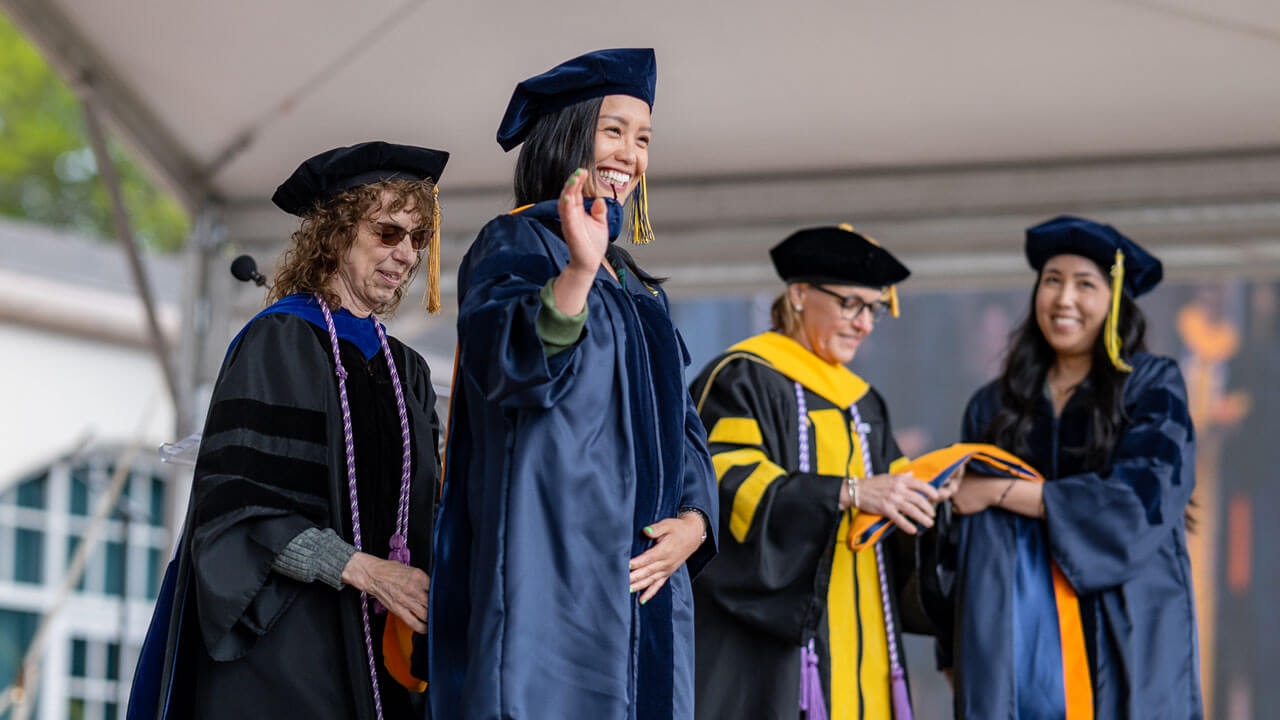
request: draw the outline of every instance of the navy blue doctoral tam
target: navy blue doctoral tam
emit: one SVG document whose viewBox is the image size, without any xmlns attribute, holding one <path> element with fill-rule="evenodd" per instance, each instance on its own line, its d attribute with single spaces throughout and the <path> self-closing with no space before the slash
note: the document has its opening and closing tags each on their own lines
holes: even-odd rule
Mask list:
<svg viewBox="0 0 1280 720">
<path fill-rule="evenodd" d="M 1034 270 L 1040 271 L 1050 258 L 1063 254 L 1073 254 L 1093 259 L 1107 274 L 1114 263 L 1117 249 L 1124 255 L 1124 288 L 1135 298 L 1155 287 L 1162 280 L 1162 262 L 1139 245 L 1109 225 L 1078 217 L 1063 215 L 1027 229 L 1025 250 L 1028 261 Z"/>
<path fill-rule="evenodd" d="M 627 95 L 643 100 L 652 108 L 656 90 L 656 58 L 652 48 L 638 49 L 606 49 L 585 54 L 560 64 L 546 72 L 523 81 L 516 86 L 497 132 L 497 141 L 505 152 L 522 143 L 538 117 L 583 101 L 608 95 Z"/>
<path fill-rule="evenodd" d="M 306 160 L 277 189 L 272 197 L 273 203 L 289 214 L 304 216 L 342 191 L 362 185 L 394 179 L 418 181 L 428 179 L 437 184 L 450 157 L 448 152 L 421 147 L 373 141 L 325 151 Z"/>
</svg>

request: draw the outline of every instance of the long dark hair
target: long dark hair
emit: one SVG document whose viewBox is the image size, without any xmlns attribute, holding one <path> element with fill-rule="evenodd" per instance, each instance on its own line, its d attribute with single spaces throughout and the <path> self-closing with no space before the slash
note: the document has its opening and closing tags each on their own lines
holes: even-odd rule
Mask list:
<svg viewBox="0 0 1280 720">
<path fill-rule="evenodd" d="M 1032 292 L 1028 315 L 1012 333 L 1002 373 L 998 381 L 1002 400 L 1001 409 L 984 432 L 987 441 L 1023 456 L 1031 454 L 1027 438 L 1041 407 L 1047 374 L 1057 356 L 1043 334 L 1036 319 L 1035 302 L 1041 280 L 1038 276 Z M 1092 349 L 1092 366 L 1079 391 L 1088 392 L 1090 423 L 1084 446 L 1066 450 L 1083 455 L 1086 468 L 1093 471 L 1102 469 L 1107 463 L 1120 436 L 1123 423 L 1127 420 L 1122 403 L 1122 392 L 1126 375 L 1114 367 L 1106 351 L 1104 333 L 1100 331 Z M 1128 355 L 1145 350 L 1146 321 L 1144 316 L 1128 291 L 1122 293 L 1119 311 L 1118 331 L 1124 353 Z"/>
<path fill-rule="evenodd" d="M 594 169 L 594 143 L 599 113 L 604 99 L 595 97 L 540 116 L 534 123 L 521 148 L 517 161 L 513 181 L 516 207 L 558 198 L 566 180 L 573 171 L 579 168 Z M 628 251 L 615 242 L 610 244 L 607 254 L 610 260 L 621 260 L 632 274 L 647 284 L 656 286 L 667 279 L 651 275 L 639 267 Z M 634 194 L 627 202 L 633 202 Z"/>
</svg>

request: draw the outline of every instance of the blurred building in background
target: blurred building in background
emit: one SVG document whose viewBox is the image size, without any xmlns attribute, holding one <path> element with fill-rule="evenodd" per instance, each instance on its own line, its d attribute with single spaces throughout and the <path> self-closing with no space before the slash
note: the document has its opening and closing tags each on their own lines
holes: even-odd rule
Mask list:
<svg viewBox="0 0 1280 720">
<path fill-rule="evenodd" d="M 954 441 L 967 396 L 996 373 L 1008 331 L 1026 312 L 1033 277 L 1022 256 L 1022 229 L 1059 213 L 1079 214 L 1116 225 L 1165 260 L 1167 282 L 1143 301 L 1152 349 L 1179 358 L 1192 395 L 1200 448 L 1194 558 L 1208 716 L 1233 720 L 1268 717 L 1280 698 L 1267 670 L 1280 662 L 1280 641 L 1261 631 L 1280 595 L 1274 524 L 1264 520 L 1280 494 L 1280 448 L 1269 436 L 1280 419 L 1280 319 L 1280 87 L 1266 71 L 1280 56 L 1280 5 L 1224 2 L 1210 9 L 1192 0 L 1120 0 L 1064 4 L 987 0 L 974 3 L 690 3 L 655 0 L 625 21 L 560 0 L 529 6 L 490 1 L 444 5 L 412 0 L 159 3 L 152 0 L 0 0 L 81 99 L 191 215 L 191 232 L 182 254 L 145 260 L 176 380 L 172 397 L 152 355 L 119 249 L 100 245 L 41 255 L 62 237 L 0 234 L 0 373 L 7 408 L 0 425 L 0 607 L 16 614 L 0 648 L 0 686 L 26 644 L 19 641 L 62 570 L 67 544 L 53 517 L 74 533 L 73 489 L 86 427 L 102 478 L 116 450 L 144 437 L 146 449 L 197 429 L 228 341 L 262 305 L 264 290 L 234 282 L 226 267 L 239 252 L 252 253 L 268 276 L 296 221 L 270 205 L 271 190 L 303 159 L 325 148 L 377 138 L 449 149 L 454 156 L 442 182 L 444 313 L 432 317 L 408 301 L 388 326 L 425 356 L 444 395 L 452 366 L 454 282 L 458 262 L 483 223 L 510 208 L 512 156 L 500 153 L 491 136 L 514 83 L 577 53 L 605 46 L 655 46 L 661 69 L 648 183 L 656 243 L 633 251 L 645 268 L 668 277 L 674 313 L 695 360 L 689 376 L 722 348 L 765 328 L 768 302 L 781 287 L 768 264 L 767 249 L 799 226 L 848 222 L 892 249 L 914 272 L 902 289 L 903 317 L 883 323 L 852 365 L 886 396 L 902 449 L 912 454 Z M 75 688 L 94 688 L 85 717 L 110 717 L 119 688 L 107 675 L 127 677 L 139 623 L 104 591 L 121 564 L 139 604 L 154 581 L 154 498 L 164 493 L 166 539 L 185 506 L 186 476 L 154 490 L 169 468 L 148 468 L 143 454 L 128 497 L 147 518 L 130 520 L 128 553 L 116 519 L 78 597 L 125 619 L 95 635 L 79 628 L 47 645 L 45 671 L 63 679 L 43 685 L 42 718 L 80 711 Z M 946 717 L 950 694 L 935 672 L 928 640 L 912 639 L 908 647 L 919 717 Z M 139 43 L 139 28 L 173 28 Z"/>
<path fill-rule="evenodd" d="M 174 467 L 162 465 L 155 447 L 170 438 L 174 421 L 162 378 L 147 344 L 142 316 L 119 249 L 98 240 L 21 222 L 0 219 L 0 376 L 6 377 L 0 427 L 5 449 L 0 455 L 0 677 L 6 687 L 19 676 L 19 667 L 41 622 L 48 621 L 34 719 L 112 720 L 122 716 L 132 670 L 171 547 L 173 517 L 185 500 L 185 481 L 174 484 Z M 163 325 L 173 337 L 182 277 L 180 259 L 151 259 Z M 95 511 L 106 512 L 79 583 L 62 592 L 73 555 L 90 532 Z M 113 479 L 124 485 L 107 508 Z"/>
</svg>

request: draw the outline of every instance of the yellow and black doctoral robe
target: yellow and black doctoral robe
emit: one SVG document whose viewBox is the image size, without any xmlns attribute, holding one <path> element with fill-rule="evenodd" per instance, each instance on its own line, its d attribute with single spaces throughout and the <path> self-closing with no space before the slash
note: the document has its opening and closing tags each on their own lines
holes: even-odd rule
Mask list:
<svg viewBox="0 0 1280 720">
<path fill-rule="evenodd" d="M 846 539 L 856 510 L 839 510 L 839 494 L 846 477 L 886 473 L 907 464 L 892 435 L 884 401 L 874 389 L 843 366 L 828 364 L 783 334 L 768 332 L 743 341 L 709 363 L 690 388 L 707 431 L 720 493 L 720 555 L 695 582 L 697 718 L 799 718 L 801 649 L 813 639 L 827 708 L 831 720 L 891 719 L 888 641 L 874 547 L 852 552 Z M 894 641 L 901 659 L 901 630 L 897 597 L 912 573 L 912 537 L 896 532 L 885 539 L 886 570 L 894 616 Z M 801 472 L 799 418 L 795 382 L 804 388 L 810 472 Z M 850 406 L 856 404 L 867 433 L 872 468 L 863 468 L 863 454 Z"/>
</svg>

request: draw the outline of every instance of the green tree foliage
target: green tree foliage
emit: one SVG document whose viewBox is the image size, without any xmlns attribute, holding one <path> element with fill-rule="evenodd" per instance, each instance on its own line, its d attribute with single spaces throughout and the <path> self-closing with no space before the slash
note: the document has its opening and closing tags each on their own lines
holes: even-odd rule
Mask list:
<svg viewBox="0 0 1280 720">
<path fill-rule="evenodd" d="M 114 239 L 115 233 L 108 197 L 97 172 L 97 165 L 88 139 L 78 99 L 42 58 L 39 52 L 6 17 L 0 13 L 0 214 L 28 219 L 50 225 L 64 227 L 107 239 Z M 175 199 L 152 184 L 140 166 L 116 143 L 110 142 L 109 150 L 117 167 L 134 231 L 142 243 L 156 250 L 171 251 L 182 247 L 188 230 L 188 216 Z"/>
</svg>

